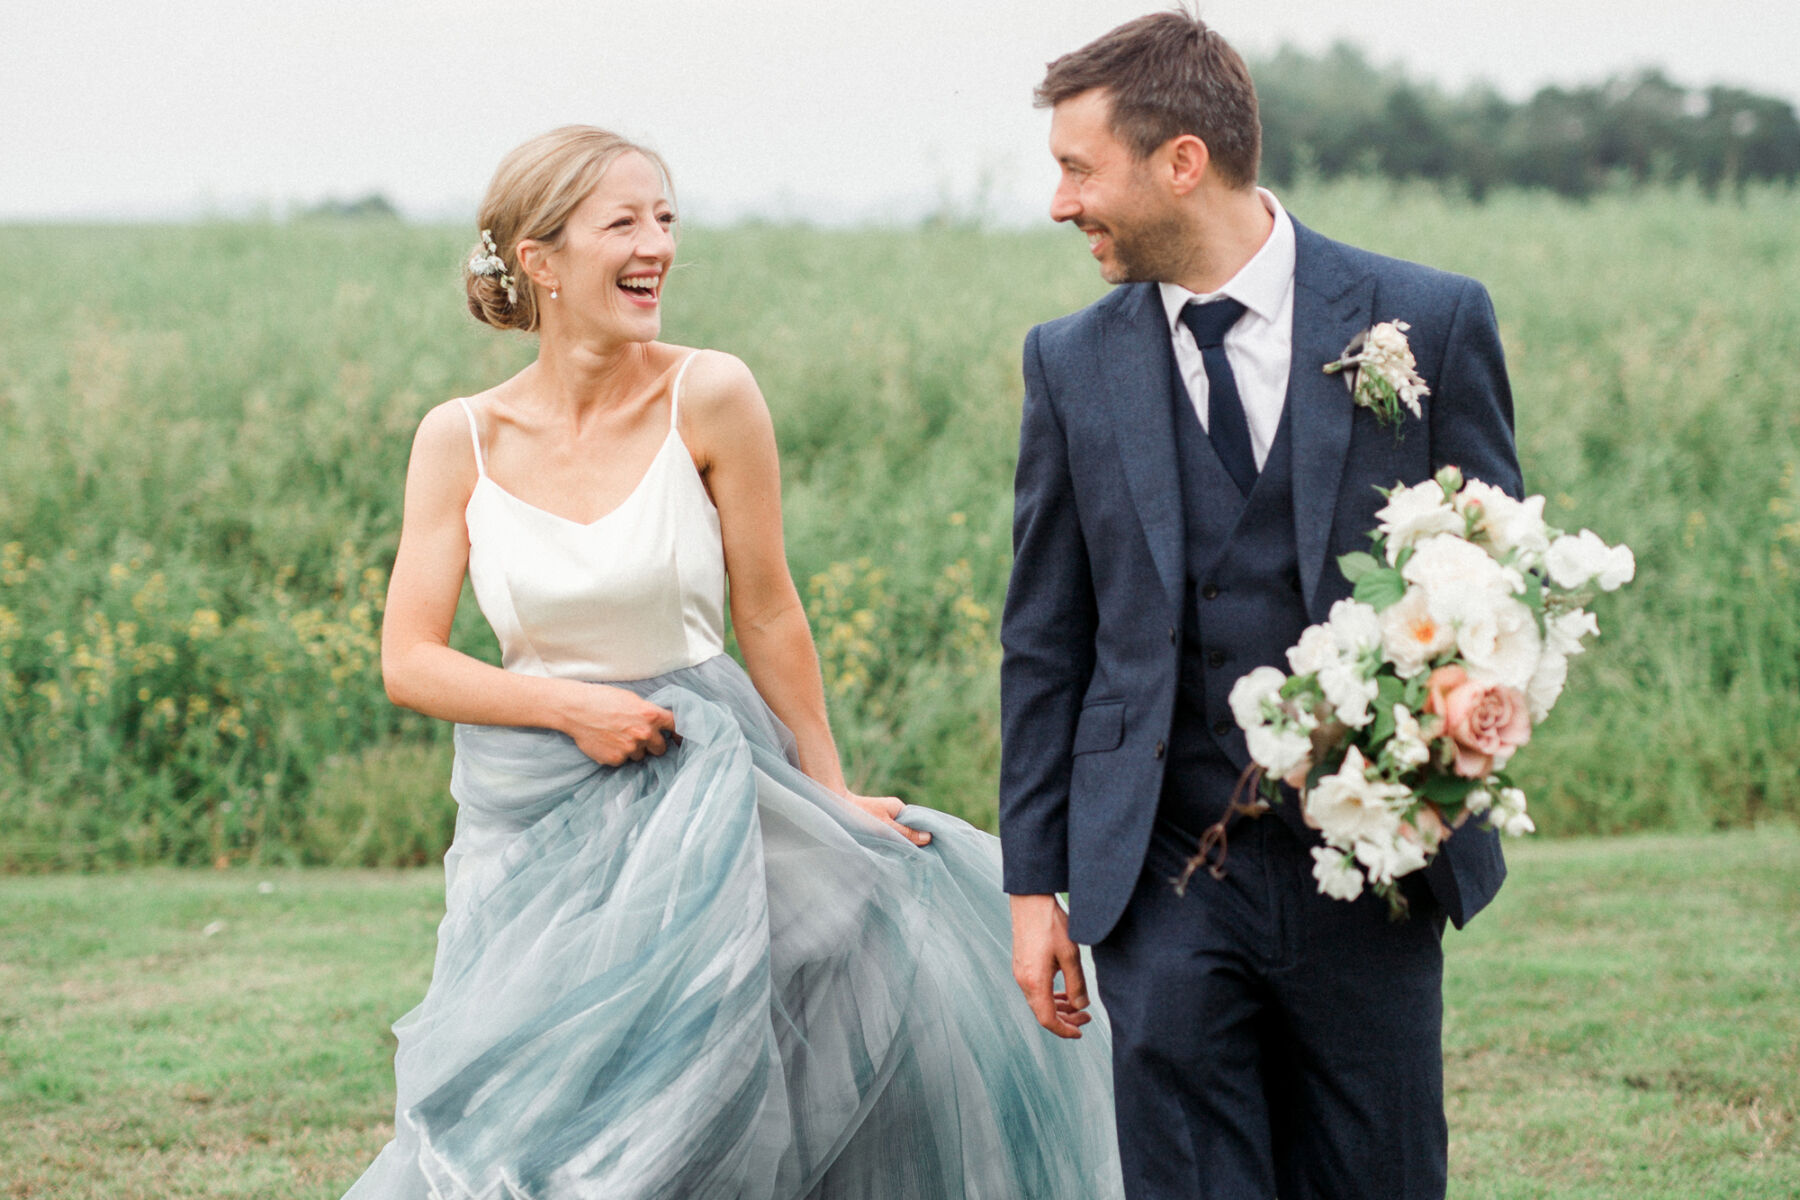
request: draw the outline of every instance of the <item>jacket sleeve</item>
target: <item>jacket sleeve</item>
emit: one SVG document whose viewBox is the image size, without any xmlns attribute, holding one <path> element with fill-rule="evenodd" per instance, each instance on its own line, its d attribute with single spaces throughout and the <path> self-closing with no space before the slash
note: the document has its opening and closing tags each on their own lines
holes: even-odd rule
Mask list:
<svg viewBox="0 0 1800 1200">
<path fill-rule="evenodd" d="M 1523 483 L 1515 445 L 1513 405 L 1494 309 L 1485 287 L 1472 279 L 1465 280 L 1450 321 L 1437 395 L 1426 402 L 1434 406 L 1431 417 L 1431 460 L 1433 472 L 1447 465 L 1459 466 L 1466 478 L 1479 479 L 1515 497 L 1523 497 Z"/>
<path fill-rule="evenodd" d="M 1002 749 L 999 814 L 1004 890 L 1014 894 L 1043 894 L 1068 890 L 1068 811 L 1072 740 L 1081 700 L 1092 672 L 1097 614 L 1088 557 L 1075 500 L 1065 431 L 1052 405 L 1040 351 L 1039 329 L 1027 336 L 1024 355 L 1025 389 L 1018 464 L 1015 480 L 1014 561 L 1003 614 L 1001 683 Z"/>
</svg>

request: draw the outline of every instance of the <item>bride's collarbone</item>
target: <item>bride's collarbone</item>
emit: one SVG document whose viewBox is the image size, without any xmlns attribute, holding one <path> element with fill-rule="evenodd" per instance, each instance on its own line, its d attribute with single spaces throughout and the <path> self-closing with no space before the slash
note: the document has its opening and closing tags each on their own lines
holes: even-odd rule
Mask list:
<svg viewBox="0 0 1800 1200">
<path fill-rule="evenodd" d="M 671 408 L 666 386 L 577 414 L 551 412 L 548 407 L 490 396 L 481 423 L 486 478 L 494 487 L 531 506 L 579 524 L 591 523 L 628 500 L 655 465 L 671 434 Z"/>
</svg>

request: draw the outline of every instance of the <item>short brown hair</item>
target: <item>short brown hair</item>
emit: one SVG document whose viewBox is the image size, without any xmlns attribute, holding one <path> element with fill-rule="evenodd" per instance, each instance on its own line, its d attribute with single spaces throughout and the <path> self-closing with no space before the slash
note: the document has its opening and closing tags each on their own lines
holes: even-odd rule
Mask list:
<svg viewBox="0 0 1800 1200">
<path fill-rule="evenodd" d="M 1256 183 L 1262 136 L 1255 91 L 1245 60 L 1201 19 L 1181 10 L 1142 16 L 1118 27 L 1080 49 L 1051 61 L 1034 97 L 1037 107 L 1051 107 L 1092 89 L 1103 89 L 1111 98 L 1110 125 L 1114 133 L 1141 161 L 1173 137 L 1190 133 L 1203 141 L 1225 181 L 1244 188 Z"/>
<path fill-rule="evenodd" d="M 532 138 L 509 153 L 498 167 L 479 209 L 478 227 L 491 232 L 505 270 L 515 283 L 511 297 L 499 276 L 474 274 L 465 264 L 464 281 L 469 311 L 479 320 L 499 328 L 535 331 L 540 323 L 536 284 L 522 271 L 517 256 L 517 244 L 527 238 L 558 245 L 570 214 L 591 194 L 609 167 L 625 153 L 639 153 L 656 168 L 673 203 L 668 168 L 657 153 L 620 135 L 592 126 L 569 124 Z M 480 242 L 469 257 L 488 253 Z"/>
</svg>

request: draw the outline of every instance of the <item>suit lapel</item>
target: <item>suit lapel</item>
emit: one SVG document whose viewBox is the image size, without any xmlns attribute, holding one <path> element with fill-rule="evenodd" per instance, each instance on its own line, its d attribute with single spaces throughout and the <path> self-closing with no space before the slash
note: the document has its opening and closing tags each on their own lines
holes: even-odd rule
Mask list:
<svg viewBox="0 0 1800 1200">
<path fill-rule="evenodd" d="M 1153 284 L 1133 285 L 1133 294 L 1112 310 L 1103 329 L 1102 369 L 1128 489 L 1173 614 L 1181 613 L 1185 571 L 1180 481 L 1173 420 L 1170 334 L 1157 289 Z"/>
<path fill-rule="evenodd" d="M 1296 258 L 1291 367 L 1286 402 L 1291 423 L 1292 489 L 1300 577 L 1309 613 L 1318 590 L 1351 435 L 1353 403 L 1342 376 L 1324 374 L 1323 365 L 1338 358 L 1351 338 L 1370 324 L 1375 288 L 1374 277 L 1355 271 L 1332 242 L 1295 222 Z"/>
</svg>

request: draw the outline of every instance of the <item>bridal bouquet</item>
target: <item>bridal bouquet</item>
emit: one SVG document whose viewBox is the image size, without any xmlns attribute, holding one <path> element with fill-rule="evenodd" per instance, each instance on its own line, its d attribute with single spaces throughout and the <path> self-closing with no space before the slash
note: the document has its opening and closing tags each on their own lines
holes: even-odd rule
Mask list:
<svg viewBox="0 0 1800 1200">
<path fill-rule="evenodd" d="M 1369 885 L 1400 912 L 1399 877 L 1423 868 L 1454 828 L 1479 817 L 1509 836 L 1534 831 L 1524 793 L 1509 780 L 1504 767 L 1554 705 L 1564 686 L 1568 661 L 1599 628 L 1585 607 L 1593 588 L 1610 592 L 1632 578 L 1636 564 L 1627 546 L 1609 546 L 1589 530 L 1568 535 L 1545 524 L 1542 495 L 1520 501 L 1451 467 L 1420 484 L 1387 492 L 1372 550 L 1338 559 L 1355 597 L 1334 604 L 1325 623 L 1309 627 L 1286 655 L 1292 674 L 1264 666 L 1239 679 L 1229 696 L 1233 714 L 1247 735 L 1254 785 L 1268 800 L 1279 800 L 1278 779 L 1300 790 L 1304 820 L 1322 833 L 1325 845 L 1312 850 L 1320 892 L 1347 901 Z"/>
</svg>

